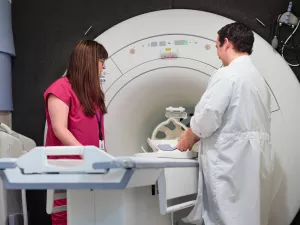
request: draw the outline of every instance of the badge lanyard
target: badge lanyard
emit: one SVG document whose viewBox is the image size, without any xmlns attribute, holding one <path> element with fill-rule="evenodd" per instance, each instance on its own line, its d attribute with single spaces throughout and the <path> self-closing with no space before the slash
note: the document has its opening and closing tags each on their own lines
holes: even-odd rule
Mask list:
<svg viewBox="0 0 300 225">
<path fill-rule="evenodd" d="M 103 150 L 105 149 L 104 147 L 104 143 L 102 131 L 102 122 L 101 113 L 98 117 L 98 115 L 96 112 L 97 123 L 98 121 L 99 136 L 99 148 Z"/>
</svg>

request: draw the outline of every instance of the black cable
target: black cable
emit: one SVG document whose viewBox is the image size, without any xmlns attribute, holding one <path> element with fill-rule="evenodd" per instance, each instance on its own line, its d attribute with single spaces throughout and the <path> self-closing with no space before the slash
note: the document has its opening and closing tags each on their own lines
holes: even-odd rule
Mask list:
<svg viewBox="0 0 300 225">
<path fill-rule="evenodd" d="M 286 58 L 286 56 L 289 60 L 291 58 L 294 62 L 295 58 L 299 65 L 300 63 L 300 43 L 296 43 L 296 40 L 300 40 L 300 38 L 296 38 L 296 37 L 300 30 L 300 27 L 290 38 L 290 36 L 294 31 L 297 27 L 295 28 L 290 32 L 289 26 L 280 25 L 282 26 L 280 26 L 278 22 L 283 14 L 279 14 L 273 21 L 270 28 L 270 43 L 273 45 L 273 40 L 276 36 L 278 42 L 277 47 L 275 47 L 276 45 L 272 46 L 280 53 L 281 56 L 283 48 L 284 48 L 284 50 L 283 57 Z M 287 40 L 289 38 L 288 43 L 284 44 Z M 287 36 L 286 33 L 290 33 Z M 285 32 L 282 31 L 287 31 Z"/>
<path fill-rule="evenodd" d="M 278 21 L 279 17 L 283 14 L 279 14 L 273 21 L 272 26 L 271 24 L 270 34 L 270 38 L 269 36 L 270 40 L 268 41 L 272 41 L 273 37 L 276 36 L 276 29 L 277 31 L 279 24 L 278 26 Z"/>
</svg>

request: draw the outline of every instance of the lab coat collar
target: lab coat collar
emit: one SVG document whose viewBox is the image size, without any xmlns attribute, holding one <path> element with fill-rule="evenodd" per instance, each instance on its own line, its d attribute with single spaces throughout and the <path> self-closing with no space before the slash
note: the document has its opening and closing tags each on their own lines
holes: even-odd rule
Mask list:
<svg viewBox="0 0 300 225">
<path fill-rule="evenodd" d="M 242 55 L 244 56 L 240 56 L 234 59 L 229 65 L 230 66 L 236 63 L 243 62 L 247 62 L 251 61 L 251 59 L 249 55 Z"/>
</svg>

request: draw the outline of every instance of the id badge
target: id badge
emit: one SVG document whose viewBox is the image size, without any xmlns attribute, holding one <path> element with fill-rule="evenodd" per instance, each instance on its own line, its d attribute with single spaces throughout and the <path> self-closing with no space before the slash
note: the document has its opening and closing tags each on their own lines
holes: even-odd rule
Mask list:
<svg viewBox="0 0 300 225">
<path fill-rule="evenodd" d="M 100 150 L 104 150 L 103 151 L 105 150 L 104 140 L 99 140 L 99 146 Z"/>
</svg>

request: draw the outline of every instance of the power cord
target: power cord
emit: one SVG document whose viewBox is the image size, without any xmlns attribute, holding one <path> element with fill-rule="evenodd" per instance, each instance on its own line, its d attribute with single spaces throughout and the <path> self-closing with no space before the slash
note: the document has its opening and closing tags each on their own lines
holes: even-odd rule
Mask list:
<svg viewBox="0 0 300 225">
<path fill-rule="evenodd" d="M 295 29 L 294 30 L 286 40 L 283 45 L 281 50 L 281 54 L 284 59 L 284 49 L 287 43 L 290 39 L 295 33 L 298 29 L 300 24 L 300 20 L 299 20 L 297 25 Z M 293 67 L 295 67 L 300 66 L 299 59 L 299 53 L 297 56 L 298 64 L 291 64 L 288 62 L 287 61 L 288 65 L 289 65 Z M 296 46 L 299 47 L 300 47 L 300 46 Z"/>
<path fill-rule="evenodd" d="M 281 56 L 285 59 L 289 66 L 296 67 L 300 66 L 300 59 L 299 55 L 300 51 L 300 43 L 295 43 L 295 39 L 294 38 L 297 30 L 298 30 L 300 22 L 300 19 L 291 12 L 292 6 L 292 2 L 290 2 L 287 11 L 277 16 L 274 21 L 271 27 L 270 32 L 270 40 L 272 47 L 278 51 Z M 293 29 L 288 37 L 284 40 L 280 37 L 282 32 L 283 28 L 289 28 Z M 287 57 L 291 58 L 292 54 L 294 59 L 298 62 L 297 64 L 293 64 L 289 62 L 288 63 Z"/>
</svg>

